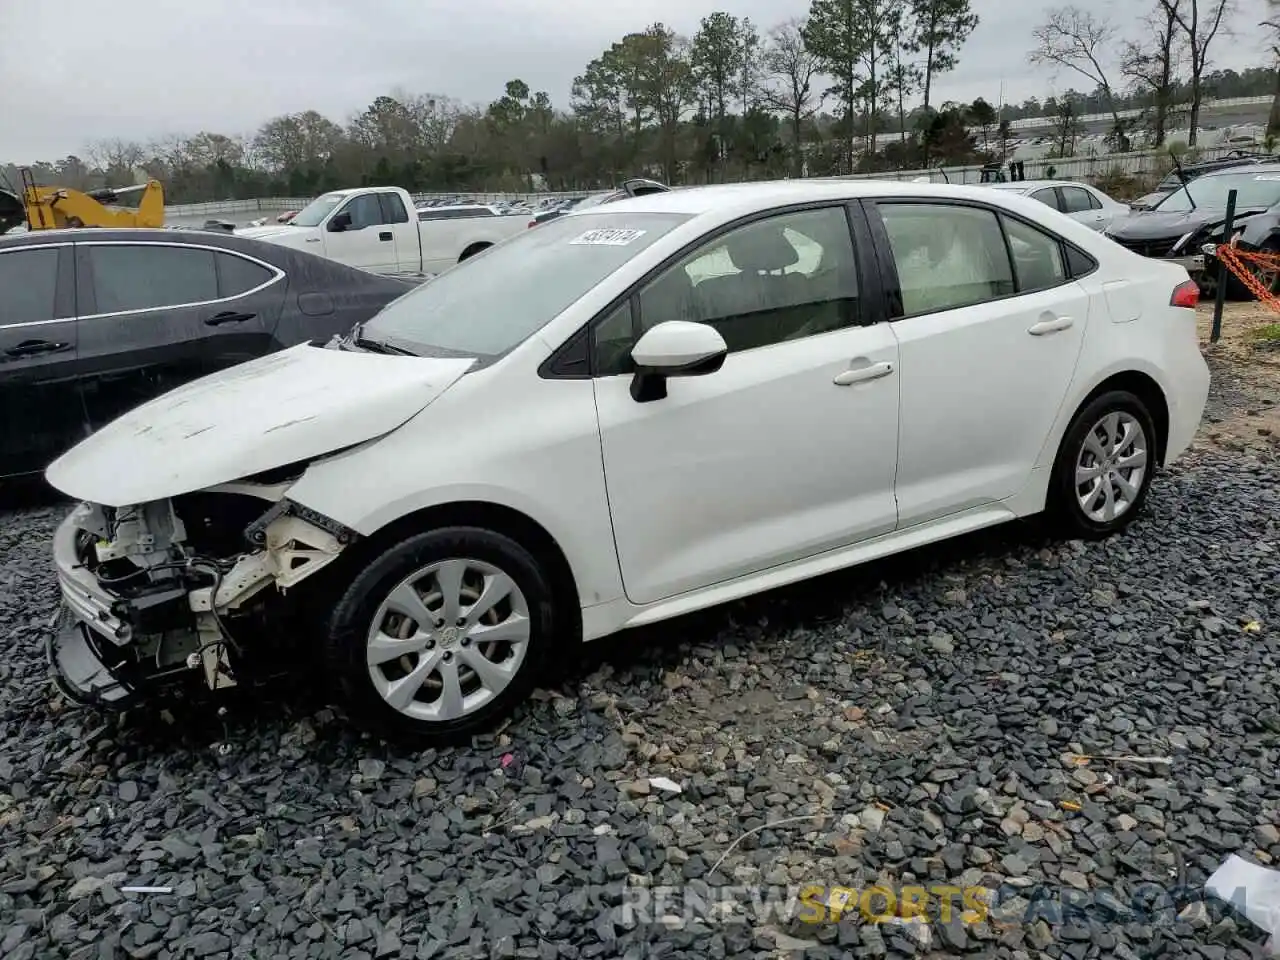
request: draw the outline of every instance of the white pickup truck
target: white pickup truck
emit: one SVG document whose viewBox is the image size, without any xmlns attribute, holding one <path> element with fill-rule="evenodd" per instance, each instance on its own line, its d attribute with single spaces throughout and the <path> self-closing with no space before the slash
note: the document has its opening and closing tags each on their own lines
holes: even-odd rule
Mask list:
<svg viewBox="0 0 1280 960">
<path fill-rule="evenodd" d="M 527 217 L 499 215 L 493 208 L 475 204 L 456 207 L 427 207 L 417 211 L 408 192 L 397 187 L 373 187 L 333 191 L 316 198 L 287 223 L 237 229 L 236 234 L 310 252 L 358 268 L 389 275 L 431 276 L 527 228 Z"/>
</svg>

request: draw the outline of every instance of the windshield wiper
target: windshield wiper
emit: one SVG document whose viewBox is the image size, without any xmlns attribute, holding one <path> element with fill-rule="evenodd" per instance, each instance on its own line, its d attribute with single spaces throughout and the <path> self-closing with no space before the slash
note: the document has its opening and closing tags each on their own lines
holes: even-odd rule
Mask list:
<svg viewBox="0 0 1280 960">
<path fill-rule="evenodd" d="M 371 352 L 389 355 L 412 356 L 419 356 L 415 352 L 404 347 L 392 343 L 367 338 L 363 336 L 364 322 L 356 324 L 346 341 L 353 346 Z"/>
</svg>

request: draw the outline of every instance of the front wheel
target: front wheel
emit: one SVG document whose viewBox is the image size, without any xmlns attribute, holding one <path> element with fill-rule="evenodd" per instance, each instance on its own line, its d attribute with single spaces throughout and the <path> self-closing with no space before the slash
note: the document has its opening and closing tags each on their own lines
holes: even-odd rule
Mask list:
<svg viewBox="0 0 1280 960">
<path fill-rule="evenodd" d="M 479 733 L 511 711 L 529 692 L 544 666 L 556 623 L 553 592 L 536 558 L 511 538 L 482 528 L 452 527 L 413 536 L 386 549 L 359 573 L 332 613 L 328 631 L 328 664 L 355 721 L 374 733 L 449 743 Z"/>
<path fill-rule="evenodd" d="M 1077 413 L 1062 441 L 1050 483 L 1048 509 L 1060 531 L 1070 537 L 1095 539 L 1119 532 L 1137 517 L 1146 501 L 1157 460 L 1156 433 L 1149 410 L 1138 397 L 1126 391 L 1112 391 L 1098 396 Z"/>
</svg>

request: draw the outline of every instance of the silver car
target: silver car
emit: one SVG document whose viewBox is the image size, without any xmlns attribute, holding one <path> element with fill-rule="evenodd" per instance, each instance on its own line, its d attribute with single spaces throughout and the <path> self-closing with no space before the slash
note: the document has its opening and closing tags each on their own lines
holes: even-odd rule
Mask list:
<svg viewBox="0 0 1280 960">
<path fill-rule="evenodd" d="M 1040 201 L 1092 229 L 1103 232 L 1115 219 L 1128 215 L 1131 211 L 1127 205 L 1114 200 L 1099 190 L 1085 183 L 1053 180 L 1025 180 L 1003 183 L 988 184 L 991 188 L 1023 194 Z"/>
</svg>

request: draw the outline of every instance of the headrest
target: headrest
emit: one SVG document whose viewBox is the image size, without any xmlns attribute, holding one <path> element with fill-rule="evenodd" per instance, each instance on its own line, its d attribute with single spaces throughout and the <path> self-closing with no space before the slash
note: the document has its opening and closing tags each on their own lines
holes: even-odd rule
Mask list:
<svg viewBox="0 0 1280 960">
<path fill-rule="evenodd" d="M 747 228 L 736 232 L 728 238 L 726 249 L 735 266 L 744 271 L 753 272 L 779 270 L 797 263 L 799 259 L 798 252 L 786 239 L 781 229 L 760 228 Z"/>
</svg>

